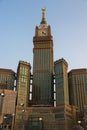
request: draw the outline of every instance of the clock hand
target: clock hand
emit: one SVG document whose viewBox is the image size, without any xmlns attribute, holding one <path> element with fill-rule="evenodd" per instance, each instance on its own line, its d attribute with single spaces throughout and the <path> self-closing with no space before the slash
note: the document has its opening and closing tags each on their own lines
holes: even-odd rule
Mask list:
<svg viewBox="0 0 87 130">
<path fill-rule="evenodd" d="M 44 32 L 42 32 L 42 34 L 47 34 Z"/>
</svg>

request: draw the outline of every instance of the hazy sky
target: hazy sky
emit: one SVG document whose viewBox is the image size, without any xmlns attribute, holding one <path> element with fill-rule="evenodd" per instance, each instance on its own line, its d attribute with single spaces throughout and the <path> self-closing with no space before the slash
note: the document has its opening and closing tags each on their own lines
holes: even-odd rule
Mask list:
<svg viewBox="0 0 87 130">
<path fill-rule="evenodd" d="M 49 25 L 50 23 L 54 42 L 54 61 L 64 57 L 67 62 L 68 62 L 69 69 L 68 70 L 80 68 L 87 68 L 87 0 L 0 0 L 0 68 L 4 68 L 11 69 L 15 71 L 17 70 L 17 68 L 19 60 L 23 60 L 29 62 L 32 66 L 33 60 L 33 37 L 35 33 L 35 26 L 40 24 L 41 20 L 42 14 L 41 8 L 46 7 L 46 18 Z"/>
</svg>

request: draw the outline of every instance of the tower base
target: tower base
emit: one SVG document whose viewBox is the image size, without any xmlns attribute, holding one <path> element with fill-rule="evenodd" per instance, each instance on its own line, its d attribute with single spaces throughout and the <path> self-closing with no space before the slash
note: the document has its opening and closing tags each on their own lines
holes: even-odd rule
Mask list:
<svg viewBox="0 0 87 130">
<path fill-rule="evenodd" d="M 14 130 L 18 129 L 16 130 L 64 130 L 68 129 L 66 130 L 71 130 L 72 127 L 75 123 L 76 125 L 76 108 L 69 105 L 60 105 L 62 106 L 54 107 L 25 107 L 17 106 L 16 109 L 16 113 L 14 129 Z"/>
</svg>

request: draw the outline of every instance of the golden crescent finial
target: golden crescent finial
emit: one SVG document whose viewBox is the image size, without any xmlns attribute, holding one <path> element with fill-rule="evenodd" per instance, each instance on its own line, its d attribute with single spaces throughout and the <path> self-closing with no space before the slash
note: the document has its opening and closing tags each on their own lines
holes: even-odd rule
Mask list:
<svg viewBox="0 0 87 130">
<path fill-rule="evenodd" d="M 42 8 L 42 19 L 41 24 L 46 24 L 47 23 L 46 20 L 46 8 Z"/>
</svg>

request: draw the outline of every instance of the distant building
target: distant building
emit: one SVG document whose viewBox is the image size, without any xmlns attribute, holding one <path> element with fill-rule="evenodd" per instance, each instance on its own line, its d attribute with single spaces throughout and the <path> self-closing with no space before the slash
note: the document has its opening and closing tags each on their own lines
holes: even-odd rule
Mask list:
<svg viewBox="0 0 87 130">
<path fill-rule="evenodd" d="M 78 107 L 79 116 L 82 118 L 84 114 L 84 105 L 87 105 L 87 69 L 73 69 L 75 70 L 71 70 L 68 75 L 69 85 L 69 94 L 70 104 Z"/>
<path fill-rule="evenodd" d="M 14 89 L 16 86 L 16 74 L 13 70 L 7 69 L 2 69 L 1 67 L 0 72 L 0 124 L 3 124 L 1 125 L 0 126 L 0 127 L 5 128 L 9 127 L 6 125 L 8 124 L 11 128 L 12 123 L 10 122 L 10 118 L 12 122 L 13 114 L 14 112 L 15 114 L 16 99 L 16 91 L 14 91 Z M 8 119 L 9 125 L 7 122 Z M 9 115 L 11 116 L 8 116 Z"/>
<path fill-rule="evenodd" d="M 9 69 L 0 69 L 0 89 L 4 89 L 13 90 L 14 88 L 14 84 L 16 77 L 15 72 Z"/>
<path fill-rule="evenodd" d="M 16 91 L 4 89 L 5 90 L 1 89 L 0 90 L 0 101 L 1 103 L 0 108 L 2 105 L 2 109 L 0 109 L 0 123 L 3 123 L 5 115 L 6 116 L 7 115 L 11 115 L 15 113 L 16 99 L 16 93 L 17 95 Z M 2 95 L 3 92 L 3 97 Z"/>
<path fill-rule="evenodd" d="M 22 106 L 28 107 L 29 101 L 29 97 L 30 93 L 29 95 L 30 89 L 30 73 L 31 67 L 29 63 L 23 61 L 19 61 L 17 72 L 17 92 L 18 90 L 17 97 L 17 105 L 21 106 L 22 103 L 24 105 Z"/>
<path fill-rule="evenodd" d="M 73 115 L 76 113 L 77 109 L 75 106 L 73 106 L 69 105 L 69 97 L 68 82 L 68 64 L 65 59 L 61 58 L 63 59 L 60 59 L 54 62 L 54 65 L 55 79 L 56 95 L 56 108 L 58 113 L 55 115 L 57 119 L 59 124 L 58 126 L 59 126 L 58 130 L 65 129 L 67 128 L 69 130 L 72 125 L 76 122 L 76 115 Z"/>
<path fill-rule="evenodd" d="M 69 105 L 69 98 L 68 83 L 68 63 L 64 60 L 66 59 L 61 58 L 63 59 L 60 59 L 56 61 L 55 60 L 54 67 L 55 77 L 56 91 L 56 106 L 62 105 L 65 104 Z"/>
</svg>

